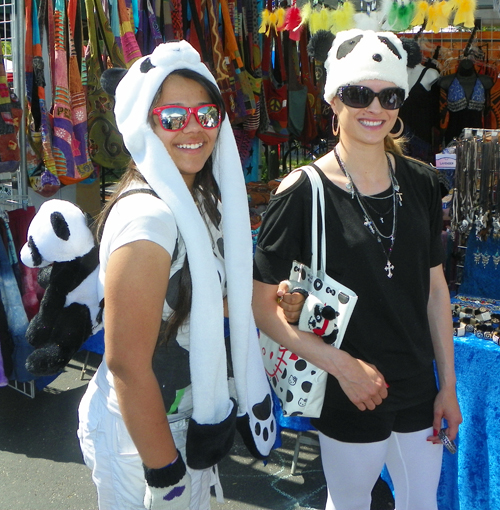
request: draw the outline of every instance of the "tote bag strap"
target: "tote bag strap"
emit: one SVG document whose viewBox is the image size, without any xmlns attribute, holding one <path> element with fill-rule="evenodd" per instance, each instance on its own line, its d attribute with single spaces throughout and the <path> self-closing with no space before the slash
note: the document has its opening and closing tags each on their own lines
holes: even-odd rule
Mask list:
<svg viewBox="0 0 500 510">
<path fill-rule="evenodd" d="M 326 256 L 325 221 L 325 204 L 323 183 L 318 173 L 313 167 L 307 166 L 302 169 L 310 179 L 312 191 L 312 217 L 311 230 L 312 234 L 311 247 L 312 252 L 311 261 L 311 269 L 313 273 L 322 276 L 326 273 Z M 321 219 L 321 229 L 319 267 L 318 264 L 318 255 L 317 251 L 318 247 L 318 220 Z M 320 209 L 320 215 L 318 215 L 318 202 Z"/>
</svg>

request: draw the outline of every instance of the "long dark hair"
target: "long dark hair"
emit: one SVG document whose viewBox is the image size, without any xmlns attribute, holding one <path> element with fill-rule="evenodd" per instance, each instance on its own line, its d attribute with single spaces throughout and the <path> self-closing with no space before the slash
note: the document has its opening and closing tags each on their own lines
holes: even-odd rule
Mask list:
<svg viewBox="0 0 500 510">
<path fill-rule="evenodd" d="M 162 321 L 159 338 L 160 343 L 166 342 L 172 337 L 176 335 L 178 329 L 189 315 L 191 307 L 192 285 L 187 254 L 180 275 L 177 303 L 168 321 Z M 195 176 L 192 193 L 195 198 L 201 197 L 201 206 L 208 217 L 213 224 L 218 226 L 221 220 L 217 204 L 220 197 L 220 191 L 213 174 L 213 153 L 207 160 L 204 166 Z M 180 69 L 174 71 L 166 78 L 157 92 L 152 102 L 149 113 L 149 122 L 153 125 L 152 109 L 158 104 L 163 84 L 168 77 L 175 75 L 195 81 L 203 86 L 210 97 L 210 101 L 218 107 L 221 114 L 221 119 L 225 120 L 226 112 L 223 100 L 218 87 L 205 77 L 194 71 L 187 69 Z M 105 222 L 110 210 L 119 198 L 123 191 L 135 182 L 148 183 L 139 171 L 134 161 L 131 160 L 113 195 L 97 218 L 95 224 L 95 230 L 98 240 L 101 239 Z"/>
</svg>

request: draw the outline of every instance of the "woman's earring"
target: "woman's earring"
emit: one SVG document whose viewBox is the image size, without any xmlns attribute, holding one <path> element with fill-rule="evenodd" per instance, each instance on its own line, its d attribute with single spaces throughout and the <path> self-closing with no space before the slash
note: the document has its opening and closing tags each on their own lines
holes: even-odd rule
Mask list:
<svg viewBox="0 0 500 510">
<path fill-rule="evenodd" d="M 389 134 L 393 139 L 395 139 L 399 138 L 402 134 L 404 130 L 404 124 L 401 118 L 399 117 L 398 116 L 397 120 L 400 124 L 400 129 L 396 132 L 395 133 L 391 131 Z"/>
<path fill-rule="evenodd" d="M 337 115 L 334 112 L 332 120 L 332 132 L 334 136 L 338 136 L 339 130 L 340 132 L 340 127 Z M 335 122 L 337 119 L 337 126 L 335 126 Z"/>
</svg>

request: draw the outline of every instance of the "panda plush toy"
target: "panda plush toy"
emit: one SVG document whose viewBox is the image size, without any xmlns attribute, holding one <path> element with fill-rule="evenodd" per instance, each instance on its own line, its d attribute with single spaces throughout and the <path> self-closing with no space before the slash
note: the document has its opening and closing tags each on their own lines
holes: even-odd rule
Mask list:
<svg viewBox="0 0 500 510">
<path fill-rule="evenodd" d="M 26 369 L 35 376 L 55 375 L 63 369 L 88 338 L 102 327 L 102 307 L 97 298 L 97 283 L 99 260 L 98 249 L 84 213 L 72 203 L 62 200 L 54 199 L 43 203 L 29 226 L 26 243 L 21 250 L 21 260 L 27 267 L 40 268 L 38 280 L 45 292 L 40 304 L 40 310 L 30 323 L 26 333 L 26 339 L 35 349 L 26 360 Z"/>
</svg>

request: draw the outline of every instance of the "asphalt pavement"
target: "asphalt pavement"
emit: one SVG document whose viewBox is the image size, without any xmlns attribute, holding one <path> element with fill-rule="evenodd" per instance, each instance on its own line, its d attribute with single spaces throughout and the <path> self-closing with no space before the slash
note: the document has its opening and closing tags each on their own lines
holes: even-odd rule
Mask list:
<svg viewBox="0 0 500 510">
<path fill-rule="evenodd" d="M 0 388 L 0 510 L 97 510 L 97 499 L 89 468 L 84 465 L 76 436 L 78 405 L 93 371 L 100 363 L 100 355 L 90 353 L 88 370 L 81 381 L 81 369 L 86 353 L 79 352 L 63 373 L 42 390 L 37 390 L 33 399 L 9 387 Z M 318 446 L 305 444 L 301 446 L 295 475 L 290 474 L 296 439 L 295 431 L 282 430 L 282 447 L 273 450 L 266 465 L 250 457 L 238 436 L 230 454 L 218 465 L 224 493 L 225 504 L 218 503 L 212 496 L 212 510 L 322 510 L 327 497 Z M 371 510 L 390 510 L 394 508 L 392 497 L 385 483 L 381 482 L 375 486 Z M 309 431 L 304 435 L 314 440 L 315 432 Z"/>
</svg>

